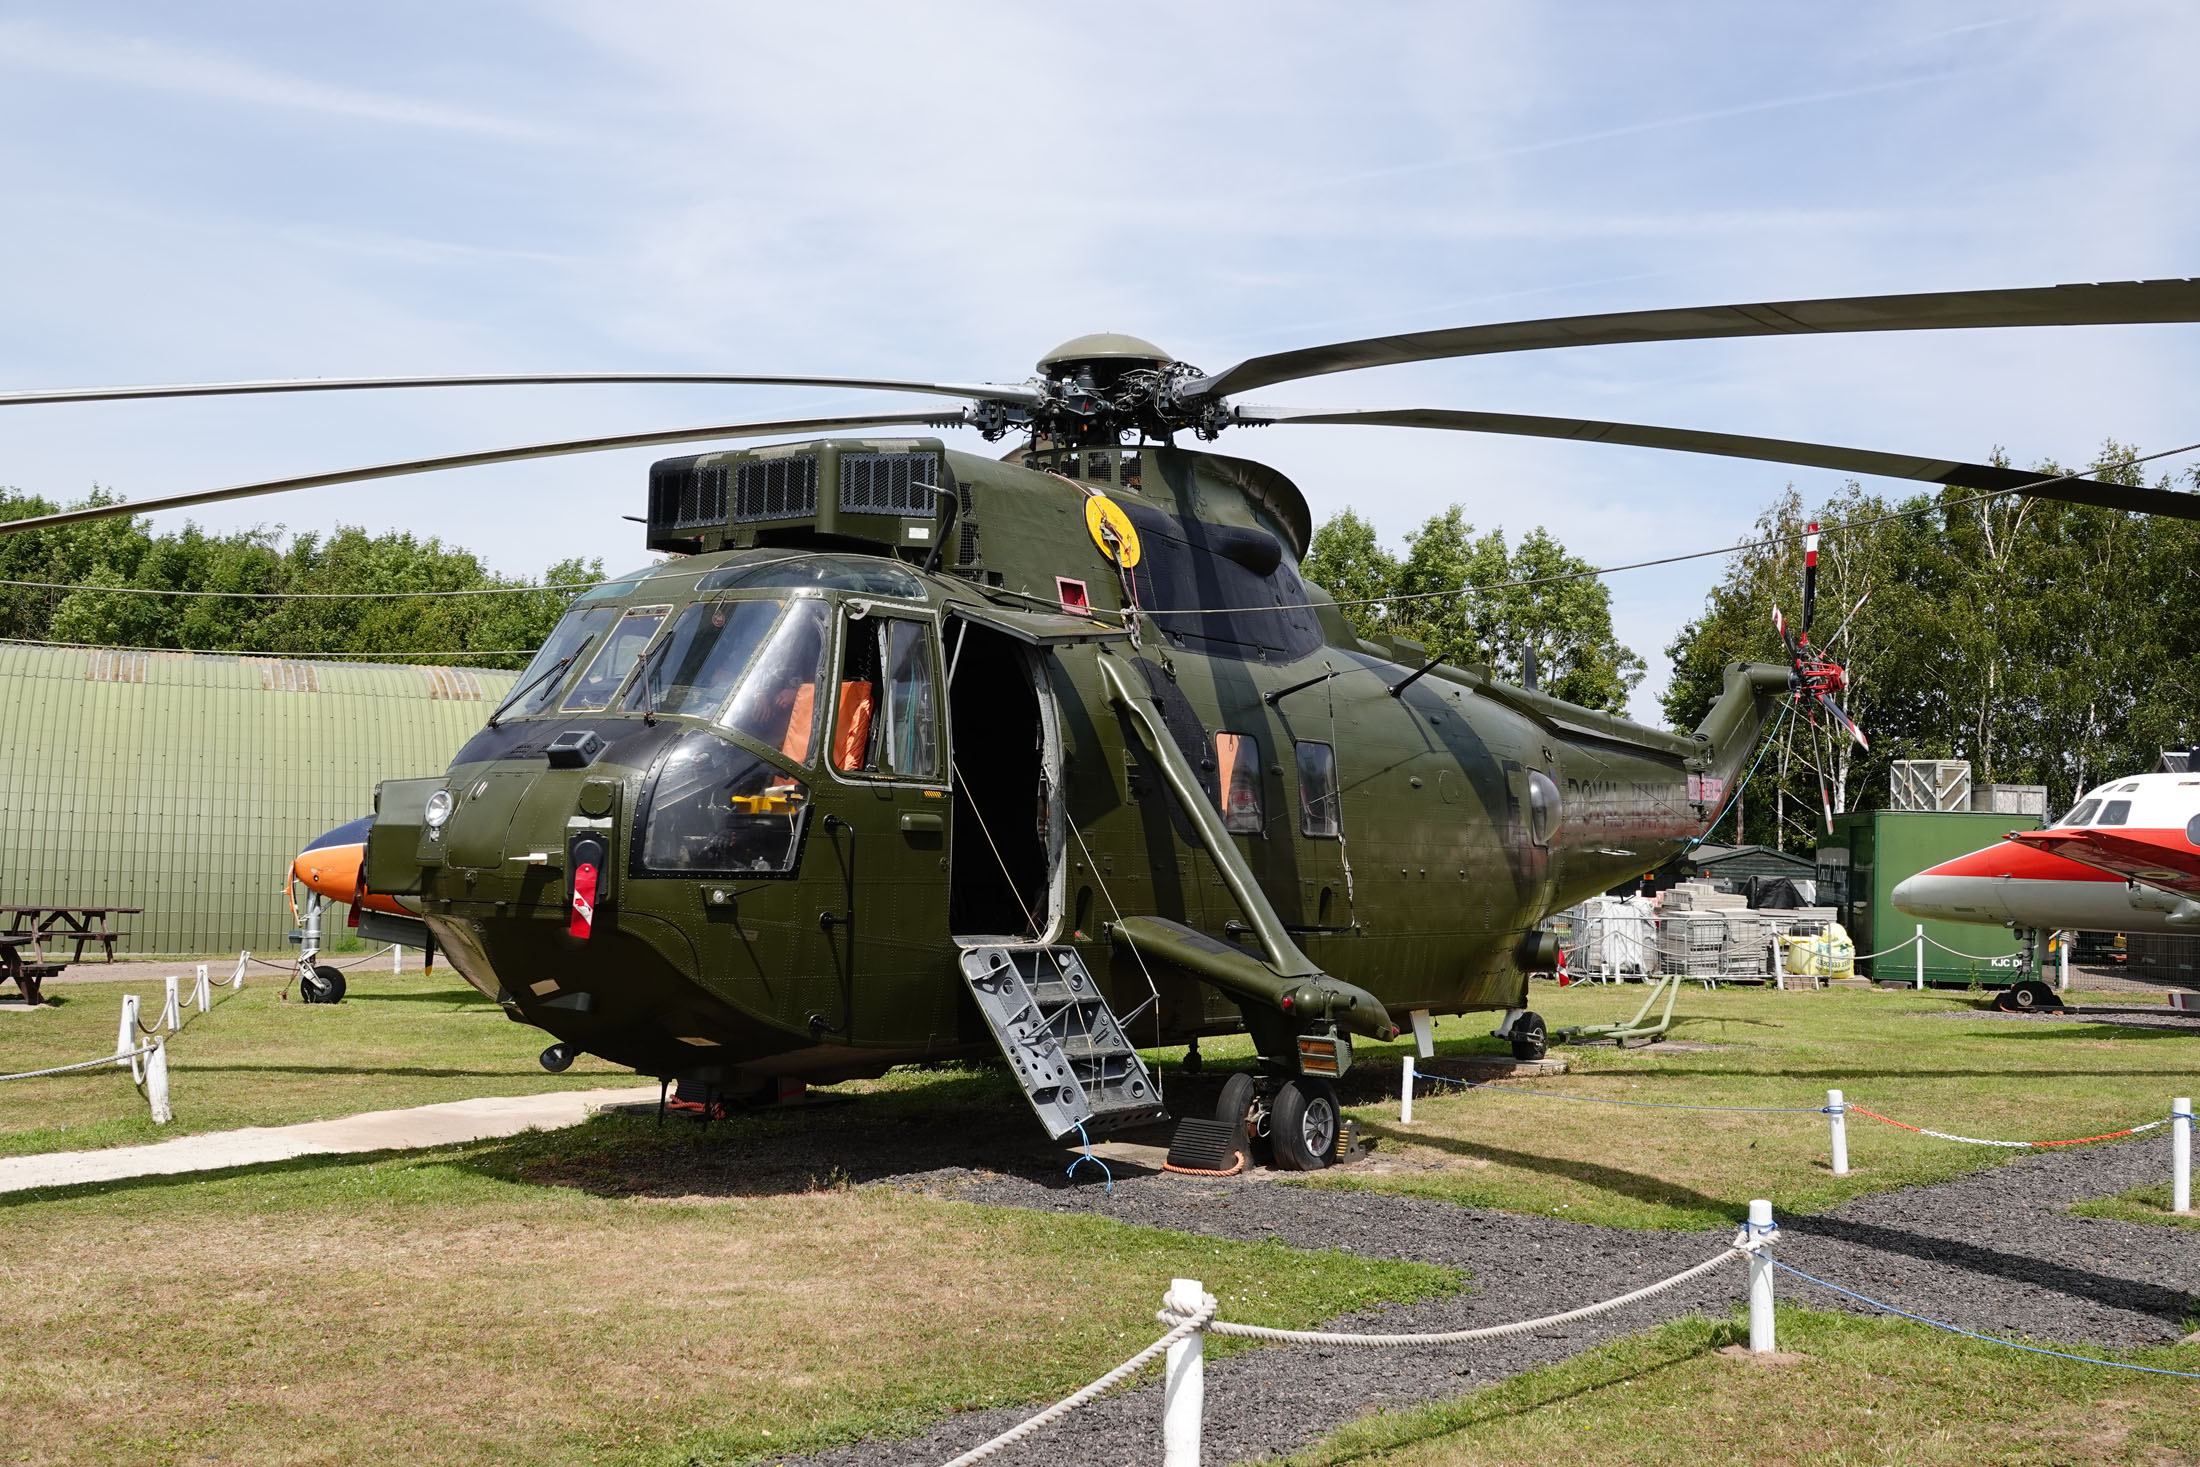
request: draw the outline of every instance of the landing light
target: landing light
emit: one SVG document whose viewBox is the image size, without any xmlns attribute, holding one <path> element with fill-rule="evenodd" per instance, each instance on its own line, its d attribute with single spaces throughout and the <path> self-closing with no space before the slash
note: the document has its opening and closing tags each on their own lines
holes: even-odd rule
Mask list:
<svg viewBox="0 0 2200 1467">
<path fill-rule="evenodd" d="M 443 827 L 451 815 L 455 802 L 449 791 L 440 789 L 430 796 L 424 809 L 424 821 L 430 836 L 439 838 Z"/>
</svg>

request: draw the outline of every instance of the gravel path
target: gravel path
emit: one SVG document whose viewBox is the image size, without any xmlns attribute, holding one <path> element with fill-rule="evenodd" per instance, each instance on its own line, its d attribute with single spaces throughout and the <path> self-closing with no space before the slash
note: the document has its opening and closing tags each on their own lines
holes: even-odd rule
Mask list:
<svg viewBox="0 0 2200 1467">
<path fill-rule="evenodd" d="M 2177 1339 L 2200 1306 L 2200 1256 L 2183 1230 L 2067 1216 L 2067 1203 L 2161 1180 L 2168 1172 L 2167 1141 L 2157 1138 L 2035 1157 L 1938 1186 L 1876 1194 L 1820 1216 L 1786 1221 L 1778 1255 L 1798 1268 L 1929 1316 L 1983 1330 L 2123 1347 Z M 1071 1184 L 1055 1170 L 1004 1175 L 953 1168 L 894 1180 L 974 1202 L 1101 1214 L 1140 1224 L 1461 1267 L 1475 1277 L 1469 1295 L 1347 1317 L 1337 1327 L 1430 1332 L 1521 1319 L 1597 1301 L 1680 1271 L 1725 1245 L 1727 1234 L 1634 1232 L 1484 1211 L 1381 1193 L 1308 1189 L 1258 1173 L 1225 1181 L 1120 1172 L 1112 1197 L 1095 1184 Z M 1691 1311 L 1724 1312 L 1743 1292 L 1741 1265 L 1626 1310 L 1546 1333 L 1439 1351 L 1268 1346 L 1208 1365 L 1205 1445 L 1220 1463 L 1297 1450 L 1363 1412 L 1451 1396 Z M 1009 1467 L 1151 1463 L 1158 1438 L 1160 1384 L 1148 1382 L 1103 1399 L 992 1459 Z M 868 1443 L 796 1460 L 819 1467 L 895 1467 L 942 1463 L 1030 1414 L 1026 1408 L 964 1414 L 915 1439 Z M 1862 1308 L 1782 1274 L 1781 1295 L 1818 1306 Z"/>
</svg>

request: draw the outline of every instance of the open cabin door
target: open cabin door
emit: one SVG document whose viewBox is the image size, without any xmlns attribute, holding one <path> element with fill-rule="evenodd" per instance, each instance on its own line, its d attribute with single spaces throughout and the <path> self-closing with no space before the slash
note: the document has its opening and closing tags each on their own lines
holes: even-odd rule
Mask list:
<svg viewBox="0 0 2200 1467">
<path fill-rule="evenodd" d="M 1127 640 L 1128 633 L 1076 616 L 982 607 L 950 606 L 945 630 L 956 838 L 950 856 L 949 924 L 958 941 L 1043 942 L 1060 936 L 1066 832 L 1056 796 L 1061 777 L 1061 740 L 1045 660 L 1056 647 L 1103 640 Z"/>
</svg>

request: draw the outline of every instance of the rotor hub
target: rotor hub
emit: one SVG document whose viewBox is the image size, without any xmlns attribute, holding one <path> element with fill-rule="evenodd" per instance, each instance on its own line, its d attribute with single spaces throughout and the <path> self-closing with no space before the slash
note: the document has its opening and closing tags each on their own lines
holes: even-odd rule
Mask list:
<svg viewBox="0 0 2200 1467">
<path fill-rule="evenodd" d="M 1021 427 L 1061 445 L 1115 445 L 1132 433 L 1165 441 L 1177 430 L 1189 428 L 1210 440 L 1228 423 L 1228 408 L 1218 401 L 1180 401 L 1179 385 L 1202 375 L 1150 341 L 1120 333 L 1093 333 L 1065 341 L 1040 359 L 1035 383 L 1043 398 L 1036 405 L 983 400 L 965 418 L 990 440 Z"/>
</svg>

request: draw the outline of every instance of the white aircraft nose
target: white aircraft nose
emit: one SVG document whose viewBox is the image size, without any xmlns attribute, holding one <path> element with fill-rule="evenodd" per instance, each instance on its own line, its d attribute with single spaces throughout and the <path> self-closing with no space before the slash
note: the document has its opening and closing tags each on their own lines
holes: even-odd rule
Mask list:
<svg viewBox="0 0 2200 1467">
<path fill-rule="evenodd" d="M 2000 917 L 1999 891 L 1991 878 L 1939 875 L 1928 872 L 1914 875 L 1897 884 L 1892 894 L 1892 901 L 1897 909 L 1913 917 L 1962 922 L 1998 921 Z"/>
</svg>

